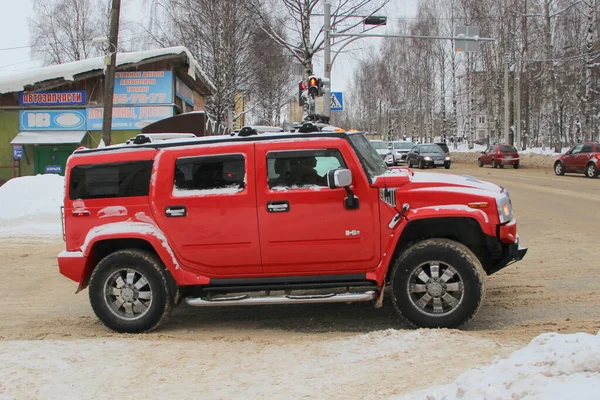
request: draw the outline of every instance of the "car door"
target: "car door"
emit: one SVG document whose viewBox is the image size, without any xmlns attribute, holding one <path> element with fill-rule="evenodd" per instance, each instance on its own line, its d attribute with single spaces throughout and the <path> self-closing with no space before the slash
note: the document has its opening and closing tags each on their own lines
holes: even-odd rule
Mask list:
<svg viewBox="0 0 600 400">
<path fill-rule="evenodd" d="M 260 274 L 262 270 L 258 233 L 258 222 L 256 212 L 256 191 L 254 183 L 254 143 L 204 147 L 200 146 L 186 149 L 162 150 L 154 169 L 158 171 L 153 196 L 153 210 L 155 217 L 179 260 L 187 267 L 210 277 L 238 276 L 252 274 Z"/>
<path fill-rule="evenodd" d="M 269 143 L 256 143 L 257 211 L 258 215 L 263 268 L 265 274 L 276 275 L 301 274 L 312 275 L 354 273 L 377 267 L 380 257 L 380 241 L 378 215 L 378 191 L 371 188 L 365 175 L 349 147 L 336 148 L 321 139 L 307 146 L 307 142 Z M 351 169 L 353 176 L 352 189 L 360 201 L 358 209 L 347 209 L 344 204 L 348 194 L 344 188 L 331 189 L 327 186 L 326 175 L 328 171 L 339 167 Z"/>
<path fill-rule="evenodd" d="M 584 171 L 587 163 L 590 157 L 593 152 L 593 144 L 591 143 L 587 143 L 582 146 L 580 153 L 579 151 L 579 153 L 576 158 L 576 167 L 578 171 Z"/>
<path fill-rule="evenodd" d="M 564 159 L 565 169 L 568 171 L 574 171 L 578 169 L 577 166 L 577 157 L 579 154 L 583 146 L 583 144 L 579 144 L 575 146 L 574 146 L 567 155 L 565 155 Z"/>
<path fill-rule="evenodd" d="M 480 155 L 480 159 L 484 165 L 489 164 L 491 161 L 490 153 L 492 152 L 492 146 L 488 146 L 483 153 L 483 154 Z"/>
</svg>

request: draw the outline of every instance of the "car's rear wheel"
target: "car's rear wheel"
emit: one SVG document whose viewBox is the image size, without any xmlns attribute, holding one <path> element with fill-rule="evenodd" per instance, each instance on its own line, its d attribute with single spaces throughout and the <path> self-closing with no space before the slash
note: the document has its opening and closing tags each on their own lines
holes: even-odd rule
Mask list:
<svg viewBox="0 0 600 400">
<path fill-rule="evenodd" d="M 427 239 L 412 245 L 395 261 L 390 281 L 394 306 L 401 317 L 413 325 L 426 328 L 455 328 L 467 322 L 476 314 L 482 303 L 485 296 L 485 273 L 480 262 L 470 249 L 458 242 L 447 239 Z"/>
<path fill-rule="evenodd" d="M 514 169 L 519 169 L 520 165 L 519 163 L 515 163 L 513 166 Z"/>
<path fill-rule="evenodd" d="M 164 271 L 164 266 L 156 256 L 146 251 L 134 249 L 116 251 L 102 259 L 95 268 L 90 279 L 89 292 L 90 303 L 97 317 L 109 328 L 119 332 L 137 333 L 150 331 L 156 329 L 161 323 L 165 321 L 173 307 L 173 303 Z"/>
<path fill-rule="evenodd" d="M 565 168 L 563 163 L 559 161 L 557 161 L 554 166 L 554 170 L 556 175 L 559 176 L 561 176 L 565 174 Z"/>
<path fill-rule="evenodd" d="M 478 159 L 478 167 L 483 167 L 483 163 L 481 159 Z"/>
<path fill-rule="evenodd" d="M 505 166 L 504 164 L 500 163 L 499 166 L 499 168 L 503 169 Z"/>
<path fill-rule="evenodd" d="M 598 170 L 596 166 L 593 162 L 591 162 L 587 164 L 586 169 L 586 173 L 585 173 L 588 178 L 597 178 L 598 176 Z"/>
<path fill-rule="evenodd" d="M 495 160 L 492 160 L 491 166 L 493 167 L 491 168 L 497 168 L 497 164 Z"/>
</svg>

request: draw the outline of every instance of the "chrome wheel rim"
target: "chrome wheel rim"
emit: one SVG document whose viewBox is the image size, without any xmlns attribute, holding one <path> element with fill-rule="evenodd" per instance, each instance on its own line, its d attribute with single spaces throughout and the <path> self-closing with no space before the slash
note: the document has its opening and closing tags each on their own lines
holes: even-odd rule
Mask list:
<svg viewBox="0 0 600 400">
<path fill-rule="evenodd" d="M 587 171 L 588 173 L 588 177 L 593 177 L 595 174 L 595 166 L 592 164 L 591 163 L 588 167 Z"/>
<path fill-rule="evenodd" d="M 458 308 L 462 302 L 464 297 L 464 289 L 463 280 L 460 274 L 449 264 L 438 261 L 430 261 L 420 265 L 414 270 L 409 279 L 407 288 L 409 295 L 409 299 L 415 308 L 426 315 L 438 317 L 448 315 Z"/>
<path fill-rule="evenodd" d="M 122 268 L 115 271 L 108 276 L 103 286 L 104 298 L 106 304 L 109 310 L 119 318 L 127 320 L 134 320 L 143 317 L 148 311 L 152 303 L 152 290 L 145 276 L 138 271 L 130 268 Z"/>
<path fill-rule="evenodd" d="M 561 174 L 562 170 L 562 166 L 559 162 L 557 165 L 556 163 L 555 170 L 556 174 Z"/>
</svg>

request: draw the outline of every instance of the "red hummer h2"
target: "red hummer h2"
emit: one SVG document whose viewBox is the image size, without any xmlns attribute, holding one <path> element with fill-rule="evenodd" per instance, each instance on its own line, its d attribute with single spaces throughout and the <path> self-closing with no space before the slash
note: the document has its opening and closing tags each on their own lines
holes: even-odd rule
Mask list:
<svg viewBox="0 0 600 400">
<path fill-rule="evenodd" d="M 182 302 L 200 307 L 373 301 L 379 308 L 387 290 L 399 314 L 411 324 L 422 327 L 457 327 L 472 318 L 480 307 L 485 293 L 484 278 L 523 258 L 527 250 L 520 247 L 509 194 L 500 187 L 471 177 L 413 172 L 408 169 L 389 169 L 362 133 L 320 132 L 305 134 L 284 133 L 244 137 L 214 137 L 79 150 L 68 159 L 64 211 L 66 250 L 58 255 L 59 272 L 79 283 L 79 291 L 89 286 L 90 303 L 98 318 L 108 327 L 120 332 L 140 332 L 152 330 L 165 320 L 172 308 Z"/>
</svg>

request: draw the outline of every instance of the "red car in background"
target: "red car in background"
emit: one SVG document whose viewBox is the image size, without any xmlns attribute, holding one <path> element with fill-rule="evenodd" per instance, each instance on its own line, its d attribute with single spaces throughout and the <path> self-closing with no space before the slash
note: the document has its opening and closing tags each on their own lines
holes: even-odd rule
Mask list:
<svg viewBox="0 0 600 400">
<path fill-rule="evenodd" d="M 514 169 L 518 169 L 520 165 L 520 159 L 516 148 L 509 145 L 489 145 L 487 149 L 483 152 L 481 154 L 478 159 L 478 166 L 482 167 L 485 165 L 490 165 L 494 168 L 498 167 L 502 168 L 506 165 L 512 165 Z"/>
<path fill-rule="evenodd" d="M 600 168 L 600 144 L 596 142 L 584 143 L 578 144 L 562 155 L 555 161 L 554 166 L 555 175 L 563 175 L 567 172 L 583 172 L 588 178 L 597 178 Z"/>
</svg>

